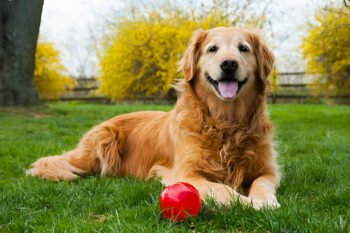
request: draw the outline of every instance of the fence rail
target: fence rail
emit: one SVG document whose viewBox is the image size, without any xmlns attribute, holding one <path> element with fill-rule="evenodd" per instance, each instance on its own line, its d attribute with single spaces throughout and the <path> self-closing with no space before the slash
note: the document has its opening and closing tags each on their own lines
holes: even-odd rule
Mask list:
<svg viewBox="0 0 350 233">
<path fill-rule="evenodd" d="M 350 93 L 334 96 L 324 96 L 314 97 L 311 93 L 308 87 L 319 74 L 313 74 L 302 72 L 279 72 L 277 78 L 278 88 L 268 95 L 269 102 L 276 103 L 295 103 L 316 102 L 335 101 L 344 104 L 350 104 Z M 99 81 L 95 78 L 77 78 L 77 85 L 71 93 L 67 93 L 62 96 L 60 100 L 67 101 L 77 100 L 79 101 L 98 102 L 109 103 L 110 99 L 104 96 L 100 93 L 98 93 Z M 141 99 L 137 99 L 136 101 L 160 101 L 159 97 L 142 97 Z M 174 102 L 174 99 L 162 99 L 161 101 L 170 102 Z"/>
</svg>

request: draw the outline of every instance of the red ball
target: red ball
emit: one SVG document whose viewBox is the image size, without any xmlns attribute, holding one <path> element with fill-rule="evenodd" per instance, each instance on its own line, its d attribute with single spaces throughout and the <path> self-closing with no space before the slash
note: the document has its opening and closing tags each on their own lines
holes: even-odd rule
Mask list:
<svg viewBox="0 0 350 233">
<path fill-rule="evenodd" d="M 201 208 L 201 202 L 199 194 L 196 188 L 190 184 L 184 182 L 180 182 L 173 185 L 166 187 L 160 196 L 160 208 L 162 211 L 164 217 L 169 219 L 174 222 L 178 222 L 182 221 L 189 215 L 195 217 L 199 212 Z"/>
</svg>

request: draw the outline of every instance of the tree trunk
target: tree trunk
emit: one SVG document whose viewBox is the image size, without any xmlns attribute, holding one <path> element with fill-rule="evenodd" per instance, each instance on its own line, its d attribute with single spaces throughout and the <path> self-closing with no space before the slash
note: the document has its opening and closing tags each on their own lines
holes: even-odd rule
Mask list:
<svg viewBox="0 0 350 233">
<path fill-rule="evenodd" d="M 35 53 L 42 11 L 43 0 L 0 0 L 0 105 L 25 105 L 38 103 L 38 97 L 35 89 L 33 75 L 34 77 Z"/>
</svg>

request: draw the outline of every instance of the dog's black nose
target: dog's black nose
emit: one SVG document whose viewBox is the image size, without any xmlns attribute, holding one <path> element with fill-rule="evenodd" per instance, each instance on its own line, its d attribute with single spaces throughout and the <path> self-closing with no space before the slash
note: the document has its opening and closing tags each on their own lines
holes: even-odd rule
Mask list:
<svg viewBox="0 0 350 233">
<path fill-rule="evenodd" d="M 220 66 L 222 70 L 226 73 L 231 73 L 235 71 L 238 67 L 238 65 L 237 61 L 233 60 L 224 60 L 221 64 Z"/>
</svg>

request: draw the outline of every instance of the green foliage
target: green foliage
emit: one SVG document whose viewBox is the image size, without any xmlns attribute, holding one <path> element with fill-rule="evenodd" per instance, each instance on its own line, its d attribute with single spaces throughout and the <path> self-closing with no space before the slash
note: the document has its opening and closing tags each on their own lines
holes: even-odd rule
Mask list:
<svg viewBox="0 0 350 233">
<path fill-rule="evenodd" d="M 350 9 L 345 7 L 341 8 L 328 8 L 319 12 L 316 16 L 317 25 L 312 25 L 309 30 L 308 36 L 304 38 L 302 46 L 304 56 L 307 62 L 307 71 L 322 74 L 314 82 L 312 86 L 316 94 L 338 94 L 344 89 L 349 91 L 350 87 Z"/>
<path fill-rule="evenodd" d="M 35 66 L 34 79 L 36 88 L 40 98 L 45 99 L 56 99 L 60 97 L 64 92 L 73 88 L 75 84 L 74 80 L 69 77 L 65 75 L 66 69 L 62 64 L 59 57 L 59 51 L 55 48 L 53 44 L 48 42 L 42 42 L 37 44 L 36 52 L 35 57 Z"/>
<path fill-rule="evenodd" d="M 189 9 L 186 10 L 175 6 L 171 7 L 162 7 L 159 9 L 152 9 L 148 11 L 136 12 L 132 11 L 132 17 L 123 17 L 117 21 L 114 35 L 106 39 L 105 50 L 100 62 L 101 74 L 100 80 L 102 81 L 100 91 L 110 98 L 115 99 L 134 98 L 148 96 L 165 96 L 168 92 L 175 80 L 182 76 L 178 72 L 178 62 L 186 48 L 190 37 L 195 30 L 199 28 L 207 29 L 218 26 L 228 26 L 236 25 L 243 16 L 248 18 L 247 15 L 236 15 L 237 12 L 229 12 L 226 7 L 227 1 L 214 1 L 214 7 L 208 9 L 204 8 L 200 8 L 199 12 Z M 256 26 L 265 20 L 261 17 L 251 16 L 245 23 Z"/>
<path fill-rule="evenodd" d="M 11 108 L 0 108 L 0 120 L 2 128 L 0 132 L 0 232 L 333 232 L 349 232 L 350 201 L 350 169 L 350 150 L 349 146 L 350 134 L 349 116 L 350 107 L 344 106 L 300 105 L 277 105 L 269 106 L 271 117 L 276 127 L 278 144 L 279 160 L 282 172 L 282 180 L 277 195 L 282 207 L 276 210 L 264 210 L 259 212 L 234 204 L 230 209 L 212 204 L 205 205 L 199 216 L 179 224 L 174 224 L 161 218 L 159 207 L 159 196 L 163 188 L 158 181 L 142 181 L 129 178 L 115 178 L 109 177 L 100 179 L 98 175 L 86 177 L 73 182 L 53 182 L 25 176 L 24 172 L 34 160 L 42 156 L 58 154 L 74 148 L 85 131 L 93 126 L 116 115 L 143 110 L 170 110 L 171 106 L 96 105 L 90 104 L 57 103 L 44 107 L 27 109 Z"/>
</svg>

